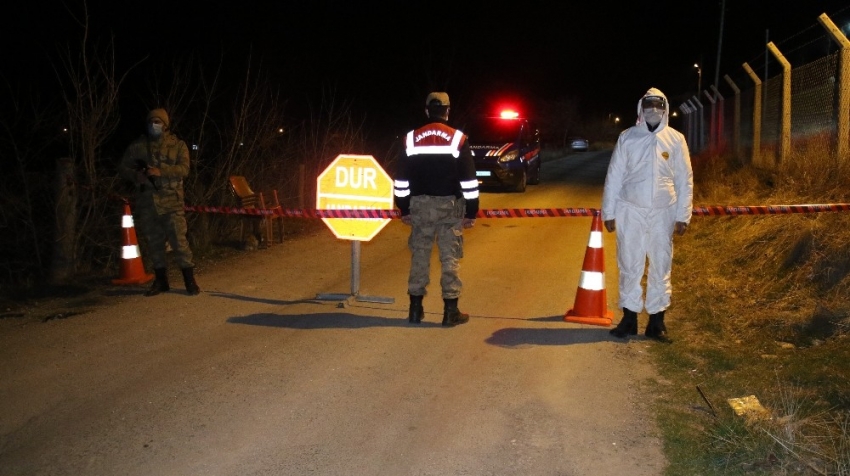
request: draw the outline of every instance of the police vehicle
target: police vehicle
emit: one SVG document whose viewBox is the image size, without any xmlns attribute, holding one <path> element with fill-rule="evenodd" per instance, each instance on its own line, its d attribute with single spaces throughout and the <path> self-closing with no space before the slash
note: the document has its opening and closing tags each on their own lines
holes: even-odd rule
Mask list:
<svg viewBox="0 0 850 476">
<path fill-rule="evenodd" d="M 470 121 L 461 129 L 468 137 L 470 148 L 474 158 L 477 178 L 482 189 L 496 189 L 517 192 L 524 192 L 527 185 L 539 184 L 541 164 L 539 131 L 525 118 L 520 117 L 516 111 L 503 111 L 497 116 L 478 117 Z"/>
</svg>

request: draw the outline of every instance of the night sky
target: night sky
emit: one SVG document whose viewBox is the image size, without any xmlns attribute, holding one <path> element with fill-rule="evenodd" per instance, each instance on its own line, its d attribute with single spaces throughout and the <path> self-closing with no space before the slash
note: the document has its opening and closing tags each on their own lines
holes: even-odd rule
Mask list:
<svg viewBox="0 0 850 476">
<path fill-rule="evenodd" d="M 431 90 L 445 90 L 451 95 L 454 107 L 482 105 L 496 99 L 512 99 L 526 107 L 563 97 L 575 97 L 586 116 L 632 115 L 638 98 L 650 87 L 658 87 L 672 98 L 694 93 L 699 78 L 693 63 L 701 63 L 703 87 L 714 83 L 721 19 L 720 0 L 694 0 L 634 2 L 590 1 L 465 1 L 453 7 L 450 2 L 394 1 L 354 1 L 256 2 L 128 2 L 89 0 L 90 39 L 103 43 L 114 37 L 119 72 L 147 57 L 139 67 L 143 68 L 162 57 L 197 55 L 214 64 L 221 58 L 233 65 L 234 78 L 240 76 L 246 55 L 263 68 L 297 112 L 299 104 L 317 104 L 323 91 L 331 91 L 377 122 L 386 123 L 397 115 L 420 115 L 424 96 Z M 83 30 L 71 17 L 85 18 L 80 0 L 51 1 L 37 0 L 7 4 L 4 50 L 5 64 L 0 74 L 9 84 L 20 80 L 50 84 L 58 46 L 77 46 Z M 778 44 L 814 27 L 823 36 L 816 17 L 823 12 L 850 21 L 848 1 L 778 1 L 726 0 L 720 74 L 740 71 L 743 61 L 763 63 L 766 37 Z M 130 73 L 123 93 L 132 95 L 134 72 Z"/>
</svg>

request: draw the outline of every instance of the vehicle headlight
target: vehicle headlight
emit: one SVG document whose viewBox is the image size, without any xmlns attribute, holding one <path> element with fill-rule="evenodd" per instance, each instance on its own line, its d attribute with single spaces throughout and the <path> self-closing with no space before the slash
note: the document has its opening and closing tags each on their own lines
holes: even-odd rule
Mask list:
<svg viewBox="0 0 850 476">
<path fill-rule="evenodd" d="M 499 158 L 499 162 L 501 163 L 505 163 L 513 161 L 518 159 L 519 155 L 519 151 L 517 150 L 513 150 L 515 151 L 511 151 L 504 155 Z"/>
</svg>

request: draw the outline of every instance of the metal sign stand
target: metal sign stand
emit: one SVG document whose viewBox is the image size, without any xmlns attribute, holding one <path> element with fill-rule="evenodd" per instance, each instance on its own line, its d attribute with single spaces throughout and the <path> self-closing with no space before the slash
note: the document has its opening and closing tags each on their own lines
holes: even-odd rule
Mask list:
<svg viewBox="0 0 850 476">
<path fill-rule="evenodd" d="M 351 246 L 351 290 L 350 294 L 333 293 L 323 293 L 316 296 L 316 300 L 327 301 L 339 301 L 338 307 L 345 307 L 353 301 L 364 302 L 370 302 L 386 304 L 390 304 L 394 303 L 394 298 L 390 297 L 368 296 L 359 296 L 361 243 L 359 240 L 353 240 Z"/>
</svg>

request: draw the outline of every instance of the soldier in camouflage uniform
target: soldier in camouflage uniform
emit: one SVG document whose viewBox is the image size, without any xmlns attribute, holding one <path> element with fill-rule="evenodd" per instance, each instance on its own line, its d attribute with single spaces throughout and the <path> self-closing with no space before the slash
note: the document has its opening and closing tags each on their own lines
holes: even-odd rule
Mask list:
<svg viewBox="0 0 850 476">
<path fill-rule="evenodd" d="M 167 269 L 166 242 L 171 246 L 182 272 L 187 293 L 191 295 L 199 295 L 200 289 L 195 280 L 193 257 L 187 238 L 187 224 L 185 219 L 183 181 L 190 171 L 189 151 L 185 143 L 169 131 L 169 118 L 165 109 L 154 109 L 147 115 L 147 132 L 132 142 L 126 150 L 119 166 L 119 174 L 135 186 L 135 213 L 141 232 L 147 243 L 149 253 L 155 272 L 155 280 L 145 296 L 153 296 L 170 290 Z"/>
<path fill-rule="evenodd" d="M 394 196 L 403 222 L 411 227 L 408 243 L 412 256 L 408 284 L 408 293 L 410 297 L 409 322 L 416 324 L 421 322 L 424 312 L 422 301 L 430 280 L 430 260 L 434 242 L 436 237 L 441 265 L 441 287 L 444 304 L 442 326 L 453 326 L 467 322 L 470 317 L 457 308 L 462 286 L 458 273 L 460 259 L 463 255 L 463 229 L 473 227 L 479 206 L 479 191 L 473 160 L 465 134 L 447 124 L 450 102 L 445 92 L 433 92 L 426 99 L 426 124 L 407 133 L 405 140 L 406 155 L 401 158 L 394 182 Z"/>
</svg>

